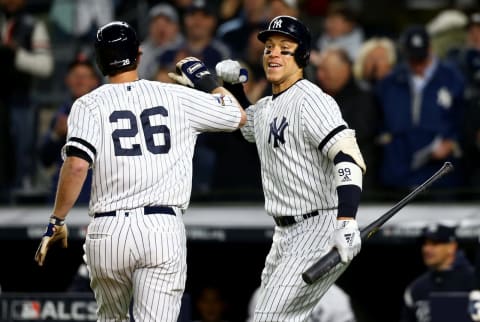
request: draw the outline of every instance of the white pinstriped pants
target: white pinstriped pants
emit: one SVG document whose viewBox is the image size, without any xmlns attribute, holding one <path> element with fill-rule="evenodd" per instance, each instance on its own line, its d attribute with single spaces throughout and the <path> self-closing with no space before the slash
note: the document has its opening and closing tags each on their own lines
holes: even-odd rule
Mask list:
<svg viewBox="0 0 480 322">
<path fill-rule="evenodd" d="M 270 251 L 266 258 L 265 266 L 262 272 L 262 281 L 254 315 L 254 322 L 283 322 L 306 321 L 312 310 L 326 291 L 338 278 L 348 265 L 339 264 L 321 279 L 312 285 L 307 285 L 300 275 L 312 264 L 331 249 L 331 239 L 335 227 L 336 215 L 331 210 L 330 213 L 321 213 L 317 216 L 309 218 L 293 225 L 285 227 L 276 226 Z"/>
<path fill-rule="evenodd" d="M 136 321 L 169 321 L 176 322 L 179 314 L 182 295 L 184 291 L 186 278 L 186 237 L 184 225 L 180 211 L 176 209 L 176 216 L 165 214 L 155 214 L 143 215 L 143 208 L 125 211 L 117 211 L 117 216 L 96 218 L 89 224 L 85 244 L 86 259 L 90 274 L 91 284 L 98 306 L 98 321 L 107 322 L 130 321 L 129 314 L 129 306 L 132 299 L 134 304 L 133 309 L 133 316 Z"/>
</svg>

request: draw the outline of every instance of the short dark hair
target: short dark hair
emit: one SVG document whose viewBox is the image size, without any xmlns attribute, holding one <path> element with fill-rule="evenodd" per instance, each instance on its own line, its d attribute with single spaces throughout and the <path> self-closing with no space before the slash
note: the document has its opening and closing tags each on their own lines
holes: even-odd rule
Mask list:
<svg viewBox="0 0 480 322">
<path fill-rule="evenodd" d="M 92 70 L 92 71 L 98 79 L 99 76 L 97 72 L 97 70 L 94 64 L 89 60 L 87 60 L 75 59 L 68 64 L 67 69 L 67 73 L 71 72 L 72 70 L 78 66 L 84 66 Z"/>
</svg>

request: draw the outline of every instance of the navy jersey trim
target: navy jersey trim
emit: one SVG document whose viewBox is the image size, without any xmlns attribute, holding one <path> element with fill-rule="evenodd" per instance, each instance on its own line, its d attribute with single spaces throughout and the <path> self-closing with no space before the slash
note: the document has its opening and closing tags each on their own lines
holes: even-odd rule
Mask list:
<svg viewBox="0 0 480 322">
<path fill-rule="evenodd" d="M 322 150 L 326 144 L 327 144 L 330 139 L 340 132 L 348 128 L 344 125 L 341 125 L 331 131 L 320 143 L 318 147 L 319 150 Z"/>
<path fill-rule="evenodd" d="M 87 148 L 95 155 L 96 155 L 96 151 L 95 147 L 88 142 L 80 138 L 74 137 L 72 137 L 68 140 L 71 141 L 76 142 L 81 144 Z"/>
<path fill-rule="evenodd" d="M 93 162 L 93 161 L 89 155 L 88 154 L 88 153 L 82 150 L 77 147 L 73 146 L 66 146 L 65 151 L 67 157 L 72 157 L 72 156 L 80 158 L 86 161 L 90 164 L 94 163 Z"/>
</svg>

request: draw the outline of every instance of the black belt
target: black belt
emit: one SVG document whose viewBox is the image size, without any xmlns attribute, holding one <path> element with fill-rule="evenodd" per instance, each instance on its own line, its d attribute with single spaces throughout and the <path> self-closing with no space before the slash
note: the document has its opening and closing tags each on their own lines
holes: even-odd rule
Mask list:
<svg viewBox="0 0 480 322">
<path fill-rule="evenodd" d="M 302 218 L 305 219 L 313 217 L 319 215 L 319 211 L 317 210 L 316 210 L 309 213 L 297 216 L 285 216 L 273 217 L 274 220 L 277 226 L 283 227 L 291 225 L 296 223 L 300 221 L 298 219 Z"/>
<path fill-rule="evenodd" d="M 155 214 L 164 214 L 173 215 L 175 216 L 176 214 L 173 208 L 168 206 L 146 206 L 144 207 L 143 207 L 145 216 L 146 215 Z M 102 212 L 96 213 L 94 214 L 94 218 L 104 217 L 109 216 L 116 216 L 116 211 L 110 211 L 108 212 Z"/>
</svg>

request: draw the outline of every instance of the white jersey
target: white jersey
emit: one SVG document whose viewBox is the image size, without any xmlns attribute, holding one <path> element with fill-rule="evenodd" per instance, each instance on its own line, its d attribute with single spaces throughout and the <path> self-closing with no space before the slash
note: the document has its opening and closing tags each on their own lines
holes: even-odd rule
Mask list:
<svg viewBox="0 0 480 322">
<path fill-rule="evenodd" d="M 176 206 L 183 209 L 187 208 L 191 192 L 192 170 L 192 160 L 196 138 L 199 133 L 209 131 L 232 131 L 237 128 L 241 118 L 240 110 L 231 97 L 222 97 L 201 92 L 183 86 L 144 80 L 139 80 L 134 82 L 118 84 L 107 84 L 78 99 L 74 104 L 69 116 L 67 142 L 65 146 L 73 146 L 87 153 L 93 161 L 92 193 L 89 208 L 90 215 L 97 212 L 104 212 L 122 209 L 132 209 L 150 205 L 161 205 Z"/>
<path fill-rule="evenodd" d="M 241 130 L 243 135 L 248 141 L 256 143 L 261 163 L 262 182 L 265 198 L 265 210 L 271 215 L 279 216 L 304 214 L 316 210 L 335 210 L 338 205 L 334 173 L 334 164 L 327 156 L 328 150 L 339 138 L 345 136 L 347 125 L 343 119 L 338 105 L 333 98 L 323 92 L 318 86 L 307 80 L 300 80 L 276 97 L 269 96 L 262 99 L 246 110 L 247 116 L 247 123 Z"/>
</svg>

